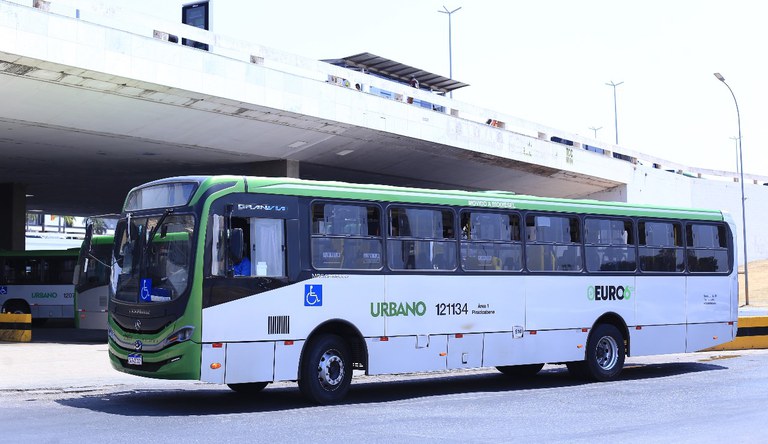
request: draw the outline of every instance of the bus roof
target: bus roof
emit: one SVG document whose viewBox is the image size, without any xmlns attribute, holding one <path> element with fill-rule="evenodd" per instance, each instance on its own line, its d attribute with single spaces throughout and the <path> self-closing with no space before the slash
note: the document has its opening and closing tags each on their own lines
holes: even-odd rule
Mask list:
<svg viewBox="0 0 768 444">
<path fill-rule="evenodd" d="M 701 209 L 580 199 L 551 198 L 526 195 L 519 195 L 506 191 L 472 191 L 411 188 L 383 185 L 362 184 L 328 181 L 319 181 L 289 178 L 248 177 L 238 176 L 186 176 L 159 180 L 141 186 L 155 185 L 160 183 L 185 182 L 196 182 L 199 186 L 189 203 L 192 204 L 203 195 L 208 188 L 229 184 L 241 192 L 246 190 L 252 193 L 258 193 L 374 201 L 478 207 L 492 209 L 510 209 L 578 213 L 618 216 L 634 216 L 668 218 L 680 218 L 719 221 L 724 219 L 722 211 L 717 210 Z"/>
</svg>

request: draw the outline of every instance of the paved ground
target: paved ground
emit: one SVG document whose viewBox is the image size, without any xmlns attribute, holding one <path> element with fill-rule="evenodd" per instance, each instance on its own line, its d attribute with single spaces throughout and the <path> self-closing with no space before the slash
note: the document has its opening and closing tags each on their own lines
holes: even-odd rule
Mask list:
<svg viewBox="0 0 768 444">
<path fill-rule="evenodd" d="M 254 397 L 242 396 L 222 386 L 189 381 L 163 381 L 134 377 L 111 370 L 106 360 L 106 344 L 25 343 L 0 345 L 0 416 L 3 426 L 0 443 L 53 442 L 61 443 L 210 442 L 273 442 L 300 443 L 329 441 L 380 443 L 475 443 L 500 442 L 593 443 L 597 441 L 646 444 L 658 442 L 691 443 L 761 443 L 767 440 L 759 425 L 768 422 L 765 400 L 768 396 L 768 350 L 699 353 L 632 358 L 619 381 L 591 384 L 572 379 L 563 366 L 546 366 L 541 375 L 528 381 L 505 377 L 493 369 L 357 378 L 346 401 L 337 406 L 314 406 L 306 403 L 293 383 L 274 384 Z"/>
</svg>

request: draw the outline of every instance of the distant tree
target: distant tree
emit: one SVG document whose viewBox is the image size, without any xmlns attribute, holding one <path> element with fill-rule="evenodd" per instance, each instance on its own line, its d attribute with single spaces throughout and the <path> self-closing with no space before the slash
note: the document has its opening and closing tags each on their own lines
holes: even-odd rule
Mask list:
<svg viewBox="0 0 768 444">
<path fill-rule="evenodd" d="M 90 223 L 91 222 L 93 226 L 93 230 L 94 234 L 106 234 L 107 230 L 107 226 L 104 220 L 102 219 L 97 218 L 95 219 L 90 219 Z"/>
</svg>

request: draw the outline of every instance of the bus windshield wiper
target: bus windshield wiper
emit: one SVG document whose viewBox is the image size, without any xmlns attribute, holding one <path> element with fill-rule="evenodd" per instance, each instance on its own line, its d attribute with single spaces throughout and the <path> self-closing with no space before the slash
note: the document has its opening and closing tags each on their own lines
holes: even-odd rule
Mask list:
<svg viewBox="0 0 768 444">
<path fill-rule="evenodd" d="M 169 215 L 174 211 L 170 208 L 164 211 L 163 215 L 159 218 L 157 223 L 150 232 L 144 245 L 143 246 L 139 260 L 139 275 L 144 277 L 146 265 L 146 258 L 149 246 L 150 246 L 157 232 L 160 228 L 167 217 Z M 149 218 L 147 218 L 147 226 L 149 223 Z"/>
<path fill-rule="evenodd" d="M 142 261 L 157 232 L 160 228 L 165 220 L 174 210 L 171 208 L 165 210 L 163 214 L 158 221 L 149 234 L 147 241 L 142 252 Z"/>
</svg>

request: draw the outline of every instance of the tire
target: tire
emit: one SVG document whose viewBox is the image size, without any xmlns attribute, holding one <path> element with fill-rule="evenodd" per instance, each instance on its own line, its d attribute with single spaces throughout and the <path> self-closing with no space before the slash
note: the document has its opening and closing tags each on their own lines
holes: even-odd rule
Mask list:
<svg viewBox="0 0 768 444">
<path fill-rule="evenodd" d="M 624 364 L 625 359 L 626 349 L 623 336 L 616 326 L 609 324 L 600 324 L 593 330 L 588 339 L 585 360 L 582 364 L 587 378 L 594 381 L 608 381 L 616 379 L 621 372 Z"/>
<path fill-rule="evenodd" d="M 516 365 L 512 366 L 497 366 L 496 368 L 502 373 L 507 376 L 522 378 L 530 377 L 534 376 L 540 372 L 544 365 L 543 363 L 539 364 Z"/>
<path fill-rule="evenodd" d="M 325 405 L 336 403 L 343 399 L 348 392 L 351 384 L 352 370 L 349 347 L 339 336 L 331 334 L 322 334 L 313 339 L 308 343 L 300 364 L 298 385 L 303 395 L 309 400 L 314 403 Z"/>
<path fill-rule="evenodd" d="M 22 301 L 14 300 L 16 301 L 8 302 L 5 307 L 5 311 L 8 313 L 17 314 L 31 314 L 31 310 L 28 304 Z"/>
<path fill-rule="evenodd" d="M 268 382 L 256 382 L 254 383 L 245 383 L 227 384 L 229 388 L 236 392 L 240 394 L 247 395 L 254 395 L 262 391 L 268 384 Z"/>
</svg>

